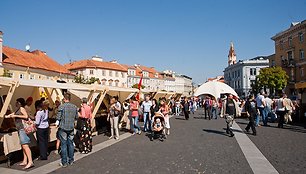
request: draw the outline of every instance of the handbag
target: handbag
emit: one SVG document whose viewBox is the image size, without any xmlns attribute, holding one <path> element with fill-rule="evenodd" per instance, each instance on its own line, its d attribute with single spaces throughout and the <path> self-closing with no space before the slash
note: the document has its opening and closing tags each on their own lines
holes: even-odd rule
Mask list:
<svg viewBox="0 0 306 174">
<path fill-rule="evenodd" d="M 30 134 L 36 132 L 37 130 L 35 122 L 30 119 L 26 120 L 23 120 L 23 128 L 26 134 Z"/>
</svg>

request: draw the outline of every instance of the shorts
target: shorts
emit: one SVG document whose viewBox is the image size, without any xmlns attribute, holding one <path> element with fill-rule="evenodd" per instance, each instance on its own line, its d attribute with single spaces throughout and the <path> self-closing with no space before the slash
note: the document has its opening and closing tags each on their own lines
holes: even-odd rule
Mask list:
<svg viewBox="0 0 306 174">
<path fill-rule="evenodd" d="M 22 129 L 18 131 L 20 142 L 21 145 L 28 144 L 30 144 L 30 140 L 31 141 L 29 137 L 25 132 L 24 129 Z"/>
</svg>

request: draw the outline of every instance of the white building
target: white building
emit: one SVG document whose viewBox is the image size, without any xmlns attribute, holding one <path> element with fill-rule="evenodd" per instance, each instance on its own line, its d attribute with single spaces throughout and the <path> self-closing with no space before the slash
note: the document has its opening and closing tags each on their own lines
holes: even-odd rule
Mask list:
<svg viewBox="0 0 306 174">
<path fill-rule="evenodd" d="M 177 74 L 174 75 L 175 79 L 175 92 L 183 94 L 183 96 L 187 96 L 188 97 L 192 95 L 192 89 L 193 91 L 192 82 L 192 78 L 185 75 Z"/>
<path fill-rule="evenodd" d="M 243 96 L 245 97 L 249 95 L 249 94 L 252 89 L 252 85 L 255 81 L 256 77 L 259 73 L 260 69 L 263 68 L 269 67 L 269 61 L 266 56 L 260 56 L 247 60 L 241 60 L 239 61 L 235 64 L 229 65 L 224 71 L 224 78 L 225 82 L 235 90 L 239 96 Z"/>
<path fill-rule="evenodd" d="M 121 65 L 116 61 L 115 60 L 110 62 L 103 61 L 102 57 L 95 56 L 91 58 L 93 59 L 82 60 L 74 62 L 67 64 L 64 65 L 66 68 L 73 72 L 77 75 L 82 75 L 85 79 L 89 79 L 93 77 L 99 79 L 102 85 L 114 86 L 121 87 L 127 87 L 127 79 L 128 69 Z"/>
</svg>

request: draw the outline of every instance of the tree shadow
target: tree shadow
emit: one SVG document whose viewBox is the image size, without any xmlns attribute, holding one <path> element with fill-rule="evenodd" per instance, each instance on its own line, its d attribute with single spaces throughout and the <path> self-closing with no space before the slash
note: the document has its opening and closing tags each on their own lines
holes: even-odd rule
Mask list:
<svg viewBox="0 0 306 174">
<path fill-rule="evenodd" d="M 187 120 L 184 118 L 174 118 L 177 120 Z"/>
<path fill-rule="evenodd" d="M 205 117 L 197 117 L 195 116 L 192 118 L 197 119 L 204 119 L 205 121 Z"/>
</svg>

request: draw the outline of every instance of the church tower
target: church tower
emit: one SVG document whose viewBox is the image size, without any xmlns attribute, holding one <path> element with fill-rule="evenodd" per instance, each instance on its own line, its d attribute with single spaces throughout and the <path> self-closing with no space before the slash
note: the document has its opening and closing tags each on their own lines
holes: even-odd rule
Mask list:
<svg viewBox="0 0 306 174">
<path fill-rule="evenodd" d="M 231 42 L 230 48 L 228 56 L 228 66 L 235 64 L 236 64 L 236 54 L 234 48 L 233 42 Z"/>
</svg>

